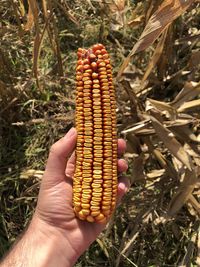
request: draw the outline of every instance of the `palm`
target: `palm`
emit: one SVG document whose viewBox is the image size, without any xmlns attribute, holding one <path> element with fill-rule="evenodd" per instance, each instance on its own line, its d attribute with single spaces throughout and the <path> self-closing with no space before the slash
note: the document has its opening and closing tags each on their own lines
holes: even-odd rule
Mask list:
<svg viewBox="0 0 200 267">
<path fill-rule="evenodd" d="M 37 211 L 42 219 L 50 225 L 52 225 L 58 229 L 62 231 L 70 228 L 70 232 L 66 232 L 67 234 L 66 238 L 71 241 L 70 242 L 73 248 L 75 246 L 80 250 L 83 243 L 86 245 L 85 243 L 87 240 L 87 246 L 94 241 L 96 237 L 103 229 L 106 226 L 94 223 L 92 224 L 84 221 L 80 221 L 80 220 L 76 218 L 72 207 L 72 182 L 70 178 L 66 181 L 65 175 L 60 183 L 53 185 L 49 188 L 42 185 L 39 199 L 38 204 Z"/>
<path fill-rule="evenodd" d="M 72 136 L 71 140 L 63 138 L 56 143 L 50 153 L 47 165 L 41 186 L 36 213 L 40 219 L 49 225 L 53 226 L 55 230 L 57 230 L 61 232 L 66 241 L 70 242 L 71 246 L 79 251 L 84 251 L 96 238 L 98 234 L 102 231 L 106 224 L 87 223 L 89 222 L 82 221 L 76 218 L 72 206 L 72 178 L 74 174 L 75 164 L 75 158 L 73 154 L 67 162 L 66 157 L 73 151 L 76 141 L 76 136 Z M 118 162 L 119 171 L 124 171 L 127 167 L 125 163 Z M 124 149 L 123 145 L 119 143 L 119 153 L 123 151 Z"/>
</svg>

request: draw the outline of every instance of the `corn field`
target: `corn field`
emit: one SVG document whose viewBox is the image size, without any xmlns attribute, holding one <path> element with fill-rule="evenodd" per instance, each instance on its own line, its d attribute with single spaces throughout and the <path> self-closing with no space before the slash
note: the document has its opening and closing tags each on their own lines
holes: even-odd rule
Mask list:
<svg viewBox="0 0 200 267">
<path fill-rule="evenodd" d="M 93 266 L 117 267 L 142 266 L 154 267 L 167 266 L 200 266 L 200 88 L 200 2 L 193 0 L 134 1 L 128 0 L 71 0 L 41 0 L 1 0 L 0 11 L 0 198 L 0 257 L 2 257 L 29 222 L 37 202 L 39 188 L 50 146 L 61 137 L 74 125 L 75 111 L 75 95 L 77 51 L 79 47 L 87 48 L 97 43 L 102 43 L 110 54 L 113 70 L 113 77 L 117 98 L 116 112 L 118 137 L 124 138 L 128 144 L 124 157 L 128 162 L 129 167 L 126 174 L 130 180 L 131 186 L 105 230 L 79 260 L 76 267 Z"/>
</svg>

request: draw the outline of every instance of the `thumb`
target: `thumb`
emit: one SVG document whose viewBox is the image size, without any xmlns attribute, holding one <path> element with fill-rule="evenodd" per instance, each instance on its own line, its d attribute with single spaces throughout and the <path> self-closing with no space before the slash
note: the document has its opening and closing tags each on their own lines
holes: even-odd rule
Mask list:
<svg viewBox="0 0 200 267">
<path fill-rule="evenodd" d="M 47 176 L 49 180 L 49 178 L 58 180 L 66 178 L 65 177 L 65 170 L 68 158 L 75 148 L 77 136 L 77 133 L 75 128 L 71 128 L 65 136 L 58 141 L 52 145 L 47 162 L 45 173 L 45 176 Z"/>
</svg>

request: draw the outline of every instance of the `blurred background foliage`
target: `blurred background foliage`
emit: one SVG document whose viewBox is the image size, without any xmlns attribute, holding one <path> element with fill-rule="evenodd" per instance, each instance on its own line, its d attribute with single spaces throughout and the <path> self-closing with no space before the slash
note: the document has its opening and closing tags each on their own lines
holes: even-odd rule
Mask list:
<svg viewBox="0 0 200 267">
<path fill-rule="evenodd" d="M 79 47 L 87 47 L 95 43 L 103 43 L 111 55 L 117 95 L 118 135 L 127 139 L 127 150 L 124 156 L 129 163 L 128 175 L 132 186 L 107 228 L 79 260 L 76 266 L 200 266 L 200 241 L 199 226 L 200 204 L 200 155 L 200 112 L 200 85 L 199 81 L 200 59 L 200 2 L 191 0 L 183 1 L 172 0 L 156 1 L 105 0 L 100 1 L 92 0 L 83 1 L 51 0 L 1 0 L 0 11 L 0 185 L 0 257 L 4 254 L 18 235 L 26 226 L 35 208 L 40 183 L 50 146 L 74 125 L 76 52 Z"/>
</svg>

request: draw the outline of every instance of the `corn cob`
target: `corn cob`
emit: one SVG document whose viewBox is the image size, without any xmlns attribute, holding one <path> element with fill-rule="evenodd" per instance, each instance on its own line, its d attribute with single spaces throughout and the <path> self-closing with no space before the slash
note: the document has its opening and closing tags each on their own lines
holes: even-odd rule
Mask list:
<svg viewBox="0 0 200 267">
<path fill-rule="evenodd" d="M 114 209 L 116 204 L 117 190 L 117 144 L 116 121 L 116 105 L 114 88 L 112 80 L 112 70 L 109 55 L 105 48 L 102 44 L 96 44 L 87 50 L 79 48 L 77 53 L 78 57 L 76 72 L 77 89 L 76 90 L 76 125 L 78 136 L 77 136 L 76 159 L 76 166 L 73 184 L 73 203 L 75 214 L 79 219 L 91 222 L 105 223 Z"/>
</svg>

